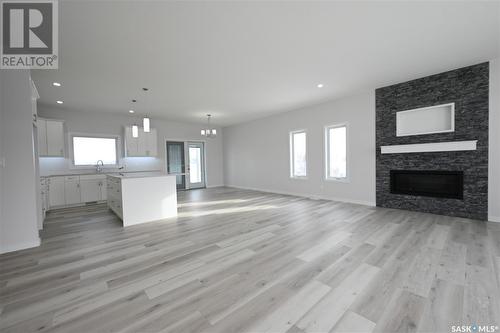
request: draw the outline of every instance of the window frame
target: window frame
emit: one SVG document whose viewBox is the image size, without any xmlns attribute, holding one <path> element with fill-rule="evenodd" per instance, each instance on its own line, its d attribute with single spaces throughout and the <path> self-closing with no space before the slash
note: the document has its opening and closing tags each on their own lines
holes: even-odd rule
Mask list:
<svg viewBox="0 0 500 333">
<path fill-rule="evenodd" d="M 105 164 L 102 169 L 114 169 L 120 166 L 121 152 L 121 136 L 119 135 L 106 134 L 88 133 L 82 133 L 72 132 L 68 134 L 68 138 L 69 144 L 68 144 L 70 156 L 70 169 L 87 169 L 90 167 L 95 167 L 95 164 L 81 165 L 75 165 L 74 151 L 73 140 L 74 137 L 99 138 L 106 139 L 115 139 L 116 164 Z"/>
<path fill-rule="evenodd" d="M 350 181 L 350 168 L 349 164 L 350 160 L 349 153 L 350 155 L 350 150 L 349 143 L 350 145 L 349 132 L 349 124 L 346 122 L 342 122 L 324 126 L 324 180 L 327 181 L 347 183 L 351 182 Z M 330 155 L 329 151 L 330 146 L 329 142 L 330 136 L 329 129 L 341 128 L 345 126 L 346 132 L 346 177 L 329 177 L 330 159 Z"/>
<path fill-rule="evenodd" d="M 297 129 L 299 130 L 295 130 L 289 131 L 289 177 L 290 179 L 299 180 L 307 180 L 309 172 L 308 171 L 308 154 L 307 141 L 308 143 L 307 134 L 307 129 Z M 294 175 L 295 170 L 294 161 L 294 142 L 293 138 L 295 134 L 299 134 L 304 132 L 305 136 L 305 142 L 306 140 L 305 147 L 305 165 L 306 163 L 305 172 L 305 176 L 298 176 Z"/>
</svg>

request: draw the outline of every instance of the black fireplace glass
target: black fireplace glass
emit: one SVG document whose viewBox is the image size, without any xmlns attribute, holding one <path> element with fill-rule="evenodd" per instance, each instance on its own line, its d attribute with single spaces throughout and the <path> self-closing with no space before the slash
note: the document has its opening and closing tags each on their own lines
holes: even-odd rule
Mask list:
<svg viewBox="0 0 500 333">
<path fill-rule="evenodd" d="M 390 179 L 391 193 L 397 194 L 401 194 L 447 198 L 463 199 L 463 171 L 444 171 L 422 170 L 390 170 Z"/>
</svg>

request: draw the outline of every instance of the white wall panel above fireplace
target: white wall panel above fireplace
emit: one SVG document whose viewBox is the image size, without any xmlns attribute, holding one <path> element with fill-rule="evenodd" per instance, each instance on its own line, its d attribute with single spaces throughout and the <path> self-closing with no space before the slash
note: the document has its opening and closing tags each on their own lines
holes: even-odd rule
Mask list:
<svg viewBox="0 0 500 333">
<path fill-rule="evenodd" d="M 397 145 L 381 146 L 381 153 L 384 154 L 407 153 L 433 152 L 456 151 L 460 151 L 477 150 L 477 140 L 470 140 L 468 141 L 457 141 L 447 142 L 429 143 L 415 144 Z"/>
</svg>

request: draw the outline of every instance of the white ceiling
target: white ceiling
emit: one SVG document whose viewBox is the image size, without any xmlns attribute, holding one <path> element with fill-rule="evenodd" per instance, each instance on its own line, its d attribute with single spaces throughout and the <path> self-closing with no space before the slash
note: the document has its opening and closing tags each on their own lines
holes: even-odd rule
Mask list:
<svg viewBox="0 0 500 333">
<path fill-rule="evenodd" d="M 190 122 L 204 122 L 205 113 L 212 113 L 214 123 L 224 126 L 242 122 L 348 94 L 485 61 L 500 56 L 500 2 L 396 2 L 280 2 L 172 2 L 150 1 L 82 1 L 59 1 L 60 21 L 60 61 L 58 70 L 35 70 L 33 76 L 41 96 L 41 103 L 51 107 L 87 111 L 127 113 L 130 108 L 149 115 Z M 62 82 L 62 87 L 52 87 L 53 81 Z M 59 98 L 65 102 L 62 106 L 54 104 Z M 139 100 L 133 107 L 130 100 L 134 98 Z M 319 82 L 325 85 L 321 90 L 316 87 Z M 142 87 L 151 88 L 144 94 Z"/>
</svg>

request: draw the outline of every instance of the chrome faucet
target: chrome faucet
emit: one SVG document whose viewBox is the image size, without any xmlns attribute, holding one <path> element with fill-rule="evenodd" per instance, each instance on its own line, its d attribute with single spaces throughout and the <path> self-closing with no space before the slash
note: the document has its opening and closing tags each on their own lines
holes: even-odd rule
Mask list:
<svg viewBox="0 0 500 333">
<path fill-rule="evenodd" d="M 96 164 L 96 172 L 98 173 L 102 172 L 102 171 L 104 164 L 102 160 L 98 160 Z"/>
</svg>

